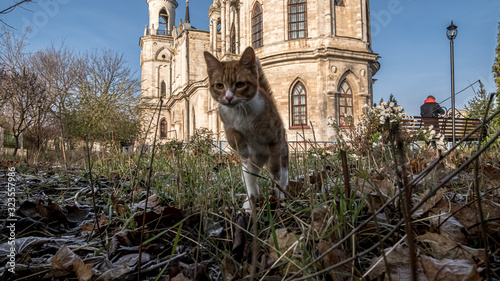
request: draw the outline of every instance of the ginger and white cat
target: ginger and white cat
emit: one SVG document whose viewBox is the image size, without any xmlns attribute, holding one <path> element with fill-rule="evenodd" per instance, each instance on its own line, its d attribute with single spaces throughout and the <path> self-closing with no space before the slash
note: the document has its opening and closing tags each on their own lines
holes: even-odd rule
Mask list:
<svg viewBox="0 0 500 281">
<path fill-rule="evenodd" d="M 208 52 L 204 53 L 210 84 L 210 92 L 212 96 L 219 104 L 219 114 L 223 123 L 228 142 L 232 148 L 240 154 L 243 167 L 243 178 L 250 201 L 245 202 L 243 208 L 247 210 L 254 208 L 259 192 L 257 180 L 262 168 L 266 163 L 273 180 L 284 190 L 288 184 L 288 146 L 284 126 L 270 92 L 269 83 L 263 75 L 262 69 L 253 49 L 249 46 L 243 53 L 240 60 L 222 62 Z M 284 197 L 283 193 L 276 187 L 275 194 L 280 198 Z"/>
</svg>

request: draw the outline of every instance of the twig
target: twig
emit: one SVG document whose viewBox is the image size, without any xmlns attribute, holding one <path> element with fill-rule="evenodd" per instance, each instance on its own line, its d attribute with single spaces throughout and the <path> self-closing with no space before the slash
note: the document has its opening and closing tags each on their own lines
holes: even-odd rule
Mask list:
<svg viewBox="0 0 500 281">
<path fill-rule="evenodd" d="M 12 5 L 5 9 L 1 11 L 0 10 L 0 14 L 6 14 L 11 12 L 17 7 L 24 3 L 27 3 L 33 1 L 31 0 L 23 0 L 19 2 Z"/>
<path fill-rule="evenodd" d="M 345 150 L 341 150 L 340 153 L 342 164 L 343 175 L 344 181 L 344 188 L 346 199 L 350 199 L 351 197 L 350 177 L 350 176 L 347 163 L 347 157 L 346 152 Z"/>
<path fill-rule="evenodd" d="M 149 267 L 145 267 L 150 265 L 148 264 L 144 265 L 144 267 L 141 271 L 143 273 L 151 272 L 152 271 L 162 267 L 163 266 L 169 263 L 174 262 L 184 257 L 188 254 L 188 252 L 184 252 L 161 262 L 160 263 L 156 263 L 153 265 Z M 139 271 L 129 274 L 132 275 L 139 274 Z M 152 262 L 156 262 L 158 261 L 154 261 Z"/>
<path fill-rule="evenodd" d="M 481 235 L 484 243 L 484 252 L 485 258 L 486 276 L 488 281 L 492 280 L 491 274 L 491 270 L 489 260 L 489 244 L 487 234 L 487 223 L 484 219 L 484 214 L 481 202 L 480 186 L 480 182 L 478 173 L 479 167 L 479 156 L 474 163 L 474 176 L 475 180 L 474 185 L 474 191 L 476 198 L 478 206 L 479 215 L 479 219 L 481 224 L 482 231 Z M 491 105 L 493 101 L 494 94 L 491 94 L 486 110 L 484 114 L 484 119 L 486 119 Z M 478 148 L 479 150 L 484 137 L 485 127 L 483 123 L 483 128 L 482 133 L 479 135 Z"/>
<path fill-rule="evenodd" d="M 96 201 L 95 196 L 96 198 L 94 187 L 92 173 L 91 157 L 89 144 L 88 135 L 85 136 L 86 142 L 87 154 L 88 168 L 90 181 L 90 185 L 92 197 L 93 210 L 94 210 L 95 217 L 94 227 L 93 227 L 89 236 L 89 240 L 92 236 L 95 228 L 97 228 L 98 232 L 102 245 L 103 249 L 105 249 L 106 248 L 102 233 L 100 230 L 99 219 L 99 212 L 96 205 Z"/>
<path fill-rule="evenodd" d="M 405 156 L 403 148 L 404 144 L 400 138 L 398 133 L 396 136 L 397 142 L 397 154 L 399 154 L 399 163 L 396 167 L 396 173 L 397 177 L 399 177 L 398 181 L 402 191 L 403 195 L 403 203 L 405 223 L 405 227 L 409 249 L 409 254 L 412 277 L 412 281 L 417 281 L 417 267 L 416 248 L 412 226 L 411 215 L 409 211 L 411 204 L 411 194 L 412 188 L 409 187 L 406 182 L 405 160 Z M 398 173 L 398 166 L 401 165 L 401 173 Z M 394 155 L 396 155 L 396 151 L 394 151 Z"/>
<path fill-rule="evenodd" d="M 140 167 L 142 157 L 144 154 L 144 145 L 142 145 L 141 146 L 139 156 L 137 162 L 137 166 L 136 168 L 132 173 L 131 190 L 130 201 L 132 205 L 134 202 L 134 194 L 135 182 L 137 179 L 137 174 Z M 144 144 L 146 143 L 147 137 L 151 128 L 153 120 L 154 120 L 154 116 L 156 113 L 156 108 L 152 116 L 147 129 L 145 133 L 144 142 Z M 156 106 L 161 112 L 161 105 L 160 107 Z M 161 97 L 160 102 L 161 103 L 162 102 L 162 98 Z M 158 114 L 158 120 L 160 115 L 161 114 Z M 156 133 L 155 135 L 155 140 L 156 138 Z"/>
<path fill-rule="evenodd" d="M 384 243 L 380 242 L 380 247 L 382 255 L 382 257 L 361 277 L 365 278 L 383 259 L 386 269 L 386 270 L 389 269 L 389 265 L 387 261 L 387 255 L 394 250 L 406 237 L 406 235 L 404 235 L 393 247 L 389 252 L 388 250 L 387 254 L 386 254 L 384 250 Z M 376 229 L 377 236 L 379 240 L 380 241 L 382 241 L 382 237 L 380 232 L 380 228 L 378 222 L 377 216 L 373 216 Z M 373 212 L 375 211 L 372 200 L 372 196 L 369 196 L 368 200 L 371 211 Z M 390 274 L 388 276 L 389 281 L 392 281 L 392 278 Z"/>
<path fill-rule="evenodd" d="M 160 103 L 157 121 L 156 128 L 153 141 L 153 147 L 149 168 L 149 172 L 147 182 L 147 189 L 146 194 L 145 205 L 143 213 L 143 219 L 142 217 L 143 227 L 141 228 L 141 232 L 139 248 L 138 273 L 138 281 L 141 281 L 141 267 L 142 251 L 142 247 L 144 236 L 144 231 L 146 223 L 146 219 L 147 207 L 149 199 L 150 190 L 151 184 L 152 168 L 154 160 L 156 145 L 156 140 L 158 131 L 158 127 L 160 122 L 161 110 L 163 103 L 163 99 L 164 98 L 160 97 Z"/>
</svg>

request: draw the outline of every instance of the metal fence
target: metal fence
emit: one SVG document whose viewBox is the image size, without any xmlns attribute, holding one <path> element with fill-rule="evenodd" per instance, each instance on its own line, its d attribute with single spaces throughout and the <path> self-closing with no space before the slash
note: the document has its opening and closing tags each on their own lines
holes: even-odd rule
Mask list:
<svg viewBox="0 0 500 281">
<path fill-rule="evenodd" d="M 318 141 L 314 142 L 310 141 L 288 141 L 289 151 L 292 153 L 301 153 L 306 152 L 312 149 L 320 149 L 318 148 L 326 149 L 336 144 L 336 142 L 330 141 Z M 122 147 L 122 153 L 128 153 L 139 152 L 142 150 L 143 153 L 151 153 L 154 145 L 143 145 L 141 146 L 128 146 Z M 217 141 L 213 147 L 212 152 L 219 153 L 231 153 L 233 150 L 227 141 Z M 189 153 L 189 148 L 188 143 L 184 143 L 183 145 L 185 152 Z M 162 147 L 163 145 L 159 143 L 158 147 Z"/>
</svg>

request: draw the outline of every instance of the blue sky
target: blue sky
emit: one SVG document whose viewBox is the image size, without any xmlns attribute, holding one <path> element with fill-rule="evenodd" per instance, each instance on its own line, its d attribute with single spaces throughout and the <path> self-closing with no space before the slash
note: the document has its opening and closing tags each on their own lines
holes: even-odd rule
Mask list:
<svg viewBox="0 0 500 281">
<path fill-rule="evenodd" d="M 387 100 L 391 92 L 410 115 L 418 115 L 420 105 L 428 94 L 433 94 L 439 102 L 450 96 L 450 44 L 444 32 L 452 19 L 458 27 L 458 35 L 455 41 L 455 76 L 457 92 L 480 78 L 488 92 L 496 91 L 491 69 L 497 43 L 498 23 L 500 19 L 500 0 L 375 0 L 371 2 L 373 51 L 380 55 L 381 68 L 374 78 L 378 80 L 374 85 L 374 99 L 377 103 L 382 98 Z M 148 8 L 146 0 L 121 1 L 117 0 L 36 0 L 36 2 L 17 9 L 11 13 L 0 18 L 13 27 L 15 32 L 20 34 L 25 26 L 30 23 L 35 27 L 34 32 L 29 36 L 30 50 L 39 50 L 53 43 L 58 46 L 62 42 L 75 51 L 83 51 L 95 48 L 110 48 L 124 53 L 130 67 L 140 76 L 139 58 L 140 54 L 139 39 L 143 34 L 145 26 L 148 22 Z M 207 13 L 212 0 L 190 0 L 191 24 L 199 29 L 208 29 L 209 23 Z M 475 93 L 470 89 L 456 96 L 456 107 L 461 108 Z M 185 1 L 177 0 L 179 4 L 176 15 L 176 26 L 185 13 Z M 15 0 L 3 0 L 0 9 L 4 8 Z M 450 108 L 449 99 L 443 106 Z"/>
</svg>

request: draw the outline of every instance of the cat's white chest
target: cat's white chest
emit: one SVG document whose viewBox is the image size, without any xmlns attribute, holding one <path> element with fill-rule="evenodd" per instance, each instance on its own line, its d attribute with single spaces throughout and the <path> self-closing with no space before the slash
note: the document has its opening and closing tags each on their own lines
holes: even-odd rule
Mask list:
<svg viewBox="0 0 500 281">
<path fill-rule="evenodd" d="M 224 117 L 224 122 L 226 126 L 233 128 L 239 131 L 244 131 L 248 130 L 254 120 L 261 114 L 264 109 L 265 102 L 258 92 L 250 101 L 246 102 L 234 107 L 230 107 L 221 105 L 219 110 Z"/>
</svg>

